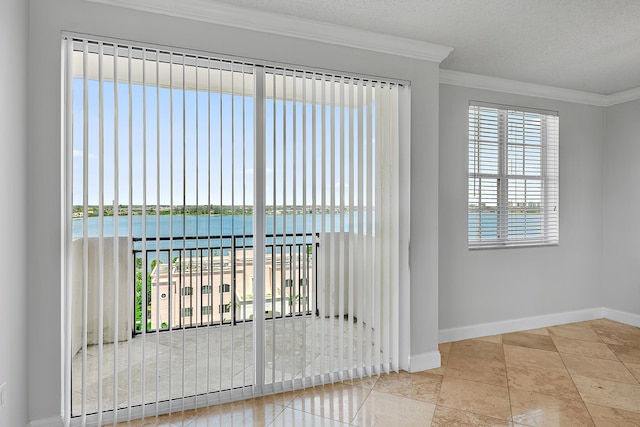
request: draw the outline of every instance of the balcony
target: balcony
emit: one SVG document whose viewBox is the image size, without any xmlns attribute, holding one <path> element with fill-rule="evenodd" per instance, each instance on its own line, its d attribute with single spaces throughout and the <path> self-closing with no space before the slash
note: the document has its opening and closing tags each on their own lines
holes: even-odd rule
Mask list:
<svg viewBox="0 0 640 427">
<path fill-rule="evenodd" d="M 99 335 L 97 254 L 99 249 L 97 239 L 88 239 L 87 346 L 83 349 L 83 329 L 76 327 L 72 332 L 72 416 L 149 405 L 174 399 L 193 398 L 200 402 L 213 403 L 224 393 L 254 385 L 254 256 L 251 236 L 224 236 L 213 238 L 134 240 L 132 250 L 126 238 L 105 238 L 102 249 L 104 254 L 102 344 Z M 267 238 L 265 262 L 265 384 L 297 380 L 363 366 L 365 360 L 374 360 L 376 353 L 372 337 L 371 329 L 353 306 L 348 314 L 349 293 L 326 287 L 327 280 L 334 276 L 324 261 L 317 235 L 283 235 Z M 82 271 L 73 274 L 74 296 L 82 300 Z M 74 325 L 82 324 L 82 304 L 73 304 Z M 82 256 L 83 246 L 81 238 L 73 242 L 74 260 Z M 341 237 L 334 233 L 324 238 L 338 245 Z M 171 402 L 174 411 L 180 408 L 180 400 Z M 341 297 L 343 316 L 337 315 Z M 113 278 L 112 270 L 121 272 Z M 357 286 L 351 296 L 358 294 Z M 120 267 L 112 269 L 114 262 Z"/>
</svg>

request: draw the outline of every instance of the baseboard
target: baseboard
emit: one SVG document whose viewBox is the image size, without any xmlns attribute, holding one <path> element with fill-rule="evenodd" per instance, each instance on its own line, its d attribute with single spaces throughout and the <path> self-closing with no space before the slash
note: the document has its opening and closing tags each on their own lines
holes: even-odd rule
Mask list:
<svg viewBox="0 0 640 427">
<path fill-rule="evenodd" d="M 409 368 L 408 372 L 416 372 L 423 371 L 431 369 L 439 368 L 441 365 L 441 357 L 439 351 L 435 351 L 431 352 L 415 355 L 411 355 L 409 358 Z"/>
<path fill-rule="evenodd" d="M 500 334 L 540 328 L 563 324 L 597 319 L 605 317 L 605 309 L 601 308 L 589 309 L 531 317 L 467 326 L 456 328 L 445 329 L 439 331 L 439 342 L 441 343 L 481 337 Z"/>
<path fill-rule="evenodd" d="M 29 423 L 26 427 L 61 427 L 65 424 L 61 416 L 55 416 L 57 417 L 52 417 L 44 419 L 34 420 Z"/>
<path fill-rule="evenodd" d="M 617 310 L 608 308 L 603 308 L 603 317 L 613 321 L 623 323 L 640 328 L 640 315 Z"/>
</svg>

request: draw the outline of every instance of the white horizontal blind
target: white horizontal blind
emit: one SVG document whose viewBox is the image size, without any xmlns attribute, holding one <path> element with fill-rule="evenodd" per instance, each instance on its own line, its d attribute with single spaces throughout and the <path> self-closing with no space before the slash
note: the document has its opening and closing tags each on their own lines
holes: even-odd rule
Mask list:
<svg viewBox="0 0 640 427">
<path fill-rule="evenodd" d="M 468 243 L 470 248 L 559 244 L 559 121 L 557 113 L 552 112 L 472 102 L 469 107 Z"/>
</svg>

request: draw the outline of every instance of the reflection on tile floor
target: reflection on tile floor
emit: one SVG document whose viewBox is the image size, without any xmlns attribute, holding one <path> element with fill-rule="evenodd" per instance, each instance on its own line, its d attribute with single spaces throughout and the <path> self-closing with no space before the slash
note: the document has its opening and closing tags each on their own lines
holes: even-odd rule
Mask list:
<svg viewBox="0 0 640 427">
<path fill-rule="evenodd" d="M 458 342 L 441 344 L 442 368 L 414 374 L 403 372 L 357 381 L 346 382 L 201 409 L 119 424 L 117 426 L 189 426 L 370 426 L 374 425 L 431 426 L 640 426 L 640 329 L 605 319 L 591 321 Z"/>
</svg>

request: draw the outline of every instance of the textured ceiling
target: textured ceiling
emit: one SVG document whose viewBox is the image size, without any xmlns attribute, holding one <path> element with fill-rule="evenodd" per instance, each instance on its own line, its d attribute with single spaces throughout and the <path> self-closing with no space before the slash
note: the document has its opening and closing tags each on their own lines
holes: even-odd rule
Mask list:
<svg viewBox="0 0 640 427">
<path fill-rule="evenodd" d="M 440 64 L 445 69 L 534 83 L 607 95 L 640 86 L 640 0 L 634 0 L 214 0 L 226 3 L 282 14 L 325 22 L 454 47 L 454 52 Z"/>
</svg>

